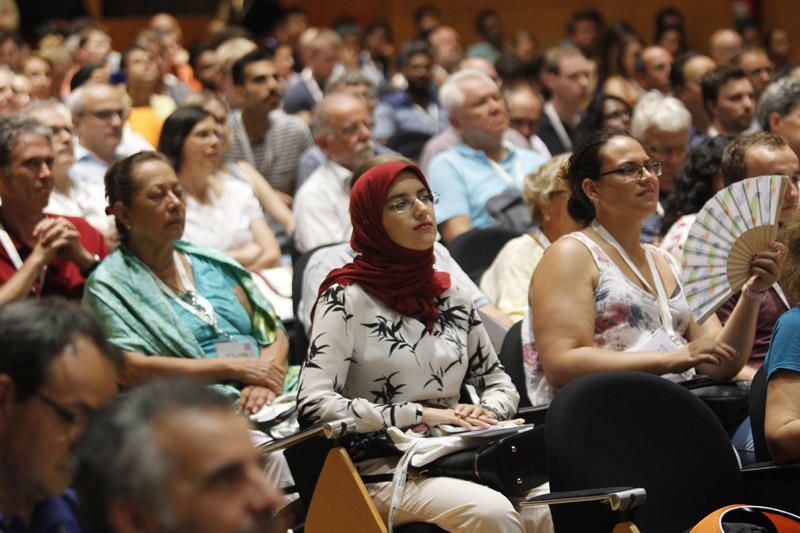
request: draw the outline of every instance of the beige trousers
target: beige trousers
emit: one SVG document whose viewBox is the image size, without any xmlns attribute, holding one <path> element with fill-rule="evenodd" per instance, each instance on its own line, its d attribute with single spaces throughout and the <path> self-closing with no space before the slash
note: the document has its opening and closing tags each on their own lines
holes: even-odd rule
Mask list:
<svg viewBox="0 0 800 533">
<path fill-rule="evenodd" d="M 488 487 L 460 479 L 444 477 L 435 477 L 424 479 L 409 479 L 406 484 L 402 499 L 395 513 L 394 525 L 412 522 L 424 522 L 433 523 L 445 530 L 454 532 L 507 533 L 525 532 L 534 533 L 548 533 L 554 531 L 547 507 L 524 508 L 520 513 L 510 500 L 500 493 Z M 367 484 L 368 491 L 372 497 L 381 516 L 386 520 L 391 502 L 391 483 Z M 530 491 L 523 499 L 544 493 L 549 492 L 549 485 L 545 484 Z"/>
</svg>

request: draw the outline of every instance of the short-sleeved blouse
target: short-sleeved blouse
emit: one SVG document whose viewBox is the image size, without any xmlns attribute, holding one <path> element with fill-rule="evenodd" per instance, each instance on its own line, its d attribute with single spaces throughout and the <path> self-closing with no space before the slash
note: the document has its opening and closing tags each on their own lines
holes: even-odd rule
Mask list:
<svg viewBox="0 0 800 533">
<path fill-rule="evenodd" d="M 209 201 L 205 204 L 200 203 L 190 196 L 186 195 L 186 223 L 183 239 L 198 244 L 204 245 L 222 251 L 243 246 L 254 240 L 250 225 L 253 220 L 265 217 L 250 185 L 224 174 L 222 192 L 218 194 L 210 188 L 208 192 Z"/>
</svg>

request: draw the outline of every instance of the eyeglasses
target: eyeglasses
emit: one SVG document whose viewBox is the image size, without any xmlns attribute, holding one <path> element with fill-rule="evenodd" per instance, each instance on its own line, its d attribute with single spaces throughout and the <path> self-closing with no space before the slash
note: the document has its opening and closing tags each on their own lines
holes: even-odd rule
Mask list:
<svg viewBox="0 0 800 533">
<path fill-rule="evenodd" d="M 74 131 L 72 127 L 66 126 L 51 126 L 52 132 L 53 130 L 53 135 L 57 136 L 61 134 L 63 132 L 65 132 L 71 135 L 74 135 Z"/>
<path fill-rule="evenodd" d="M 36 392 L 36 397 L 52 408 L 63 422 L 70 428 L 70 435 L 77 428 L 84 428 L 90 415 L 88 413 L 80 412 L 75 412 L 40 392 Z"/>
<path fill-rule="evenodd" d="M 618 168 L 599 174 L 600 177 L 612 174 L 619 174 L 627 179 L 639 179 L 643 176 L 644 170 L 646 170 L 658 177 L 662 175 L 663 163 L 660 161 L 651 160 L 646 162 L 642 165 L 634 163 L 630 163 Z"/>
<path fill-rule="evenodd" d="M 387 207 L 397 213 L 400 214 L 407 212 L 416 201 L 420 201 L 426 206 L 438 204 L 440 195 L 437 193 L 421 193 L 413 199 L 401 199 L 391 202 Z"/>
<path fill-rule="evenodd" d="M 604 120 L 617 120 L 626 117 L 631 118 L 631 112 L 627 110 L 619 110 L 606 114 L 604 114 L 603 117 Z"/>
<path fill-rule="evenodd" d="M 116 116 L 122 120 L 126 120 L 128 115 L 128 109 L 110 109 L 108 110 L 87 111 L 85 112 L 102 121 L 107 121 L 111 119 Z"/>
</svg>

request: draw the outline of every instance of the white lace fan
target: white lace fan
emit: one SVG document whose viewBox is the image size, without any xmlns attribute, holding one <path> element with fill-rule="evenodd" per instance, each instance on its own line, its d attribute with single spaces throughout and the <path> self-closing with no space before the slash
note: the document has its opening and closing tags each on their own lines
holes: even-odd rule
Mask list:
<svg viewBox="0 0 800 533">
<path fill-rule="evenodd" d="M 787 177 L 774 175 L 746 179 L 735 183 L 718 192 L 698 213 L 684 245 L 683 256 L 682 283 L 690 307 L 698 323 L 702 323 L 732 295 L 739 291 L 749 278 L 749 261 L 754 254 L 766 250 L 776 237 L 778 228 L 778 221 L 785 188 L 789 182 Z"/>
</svg>

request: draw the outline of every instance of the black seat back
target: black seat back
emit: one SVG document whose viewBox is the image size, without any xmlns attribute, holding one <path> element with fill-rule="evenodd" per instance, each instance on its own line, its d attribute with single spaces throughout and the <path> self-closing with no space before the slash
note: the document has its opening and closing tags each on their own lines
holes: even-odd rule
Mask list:
<svg viewBox="0 0 800 533">
<path fill-rule="evenodd" d="M 523 365 L 521 331 L 523 321 L 519 321 L 510 328 L 505 337 L 499 354 L 499 358 L 504 367 L 506 372 L 510 377 L 520 396 L 518 408 L 531 407 L 531 403 L 528 397 Z"/>
<path fill-rule="evenodd" d="M 764 427 L 767 389 L 767 382 L 765 369 L 763 365 L 757 371 L 751 383 L 749 407 L 749 412 L 756 459 L 757 462 L 766 461 L 771 461 L 771 457 L 767 446 Z"/>
<path fill-rule="evenodd" d="M 479 283 L 482 275 L 491 264 L 504 245 L 511 239 L 519 235 L 514 232 L 498 227 L 473 229 L 459 236 L 447 245 L 452 256 L 465 272 L 475 283 Z"/>
<path fill-rule="evenodd" d="M 554 492 L 618 486 L 641 487 L 647 490 L 647 504 L 636 511 L 635 520 L 642 531 L 653 532 L 685 531 L 712 511 L 726 504 L 743 501 L 744 491 L 734 450 L 724 429 L 709 408 L 687 390 L 658 376 L 637 372 L 615 372 L 590 375 L 575 380 L 557 393 L 547 415 L 546 445 L 551 488 Z M 600 504 L 551 506 L 556 531 L 612 531 L 615 517 Z"/>
</svg>

